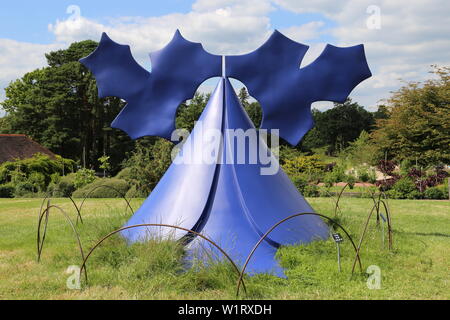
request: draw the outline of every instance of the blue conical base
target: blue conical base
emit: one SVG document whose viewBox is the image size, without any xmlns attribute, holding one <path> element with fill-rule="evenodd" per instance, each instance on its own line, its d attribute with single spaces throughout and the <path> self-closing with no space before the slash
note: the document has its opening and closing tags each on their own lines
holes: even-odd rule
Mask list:
<svg viewBox="0 0 450 320">
<path fill-rule="evenodd" d="M 221 246 L 235 262 L 242 265 L 253 247 L 264 233 L 277 222 L 293 214 L 303 212 L 313 212 L 313 210 L 297 190 L 285 173 L 280 169 L 270 175 L 261 175 L 261 168 L 269 166 L 261 164 L 259 160 L 253 164 L 239 164 L 237 146 L 234 135 L 235 129 L 241 129 L 245 131 L 254 127 L 241 105 L 228 79 L 221 79 L 198 123 L 182 148 L 180 153 L 150 196 L 127 224 L 158 223 L 170 224 L 200 232 Z M 315 216 L 300 216 L 281 225 L 262 242 L 248 266 L 248 271 L 252 273 L 266 272 L 284 276 L 275 258 L 276 249 L 281 245 L 297 244 L 328 237 L 328 228 L 320 218 Z M 192 159 L 187 163 L 180 163 L 183 156 L 190 153 L 190 149 L 206 142 L 198 138 L 205 130 L 212 129 L 220 130 L 224 140 L 212 142 L 221 151 L 214 155 L 214 162 L 210 164 L 202 163 L 201 159 Z M 147 239 L 151 237 L 172 236 L 178 240 L 187 233 L 163 229 L 159 230 L 138 228 L 124 231 L 122 235 L 131 242 Z M 191 256 L 202 256 L 205 248 L 215 256 L 220 256 L 217 250 L 200 238 L 195 238 L 188 246 Z M 258 138 L 258 149 L 270 155 L 264 142 Z M 249 154 L 251 146 L 247 143 L 245 151 Z M 271 165 L 278 164 L 272 156 Z M 194 157 L 202 157 L 198 154 Z"/>
</svg>

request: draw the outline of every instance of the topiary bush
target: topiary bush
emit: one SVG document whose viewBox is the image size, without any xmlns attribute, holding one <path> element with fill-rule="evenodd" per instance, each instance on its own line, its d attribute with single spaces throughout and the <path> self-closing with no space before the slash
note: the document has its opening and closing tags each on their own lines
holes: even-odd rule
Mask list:
<svg viewBox="0 0 450 320">
<path fill-rule="evenodd" d="M 375 183 L 376 181 L 376 175 L 375 170 L 365 167 L 361 167 L 356 171 L 358 172 L 357 179 L 362 182 L 367 183 L 365 182 L 371 183 Z"/>
<path fill-rule="evenodd" d="M 94 182 L 76 190 L 72 195 L 75 198 L 83 198 L 87 196 L 90 198 L 115 198 L 123 196 L 121 195 L 126 195 L 130 187 L 129 184 L 126 180 L 114 178 L 102 178 L 94 181 Z"/>
</svg>

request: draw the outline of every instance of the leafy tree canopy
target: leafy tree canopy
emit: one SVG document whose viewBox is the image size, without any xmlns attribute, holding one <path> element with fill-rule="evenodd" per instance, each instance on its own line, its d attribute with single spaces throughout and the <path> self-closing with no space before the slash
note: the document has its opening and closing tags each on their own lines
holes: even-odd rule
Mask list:
<svg viewBox="0 0 450 320">
<path fill-rule="evenodd" d="M 6 89 L 6 99 L 1 105 L 8 114 L 2 121 L 0 130 L 5 133 L 15 133 L 26 134 L 52 151 L 65 157 L 77 160 L 89 167 L 98 168 L 97 159 L 105 153 L 111 156 L 112 171 L 116 171 L 127 153 L 133 145 L 130 139 L 123 133 L 117 130 L 109 129 L 110 123 L 120 111 L 124 104 L 120 99 L 116 98 L 99 99 L 95 80 L 90 72 L 77 61 L 89 54 L 97 47 L 97 43 L 93 41 L 83 41 L 72 44 L 68 49 L 51 52 L 46 55 L 48 66 L 28 73 L 21 78 L 11 83 Z"/>
<path fill-rule="evenodd" d="M 388 101 L 388 119 L 378 119 L 377 124 L 378 129 L 372 133 L 376 145 L 383 153 L 387 153 L 389 158 L 399 162 L 405 160 L 417 163 L 424 166 L 442 163 L 450 164 L 450 67 L 440 67 L 434 66 L 432 72 L 436 78 L 429 80 L 422 84 L 413 82 L 407 84 L 394 93 Z"/>
<path fill-rule="evenodd" d="M 349 145 L 350 142 L 358 138 L 363 130 L 370 132 L 375 122 L 373 114 L 366 110 L 356 102 L 352 102 L 350 98 L 344 104 L 335 104 L 333 108 L 323 112 L 316 110 L 312 111 L 315 123 L 315 127 L 306 135 L 302 143 L 302 149 L 309 150 L 320 147 L 328 146 L 327 154 L 335 154 Z"/>
</svg>

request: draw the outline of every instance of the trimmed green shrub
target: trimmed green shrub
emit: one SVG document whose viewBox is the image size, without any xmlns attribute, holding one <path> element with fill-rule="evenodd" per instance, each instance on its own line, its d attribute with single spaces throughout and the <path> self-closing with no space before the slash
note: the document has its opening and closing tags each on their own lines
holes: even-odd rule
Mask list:
<svg viewBox="0 0 450 320">
<path fill-rule="evenodd" d="M 341 182 L 346 181 L 348 177 L 345 173 L 344 169 L 340 166 L 335 166 L 331 172 L 327 172 L 324 177 L 324 181 L 326 186 L 329 187 L 333 186 L 334 183 L 338 183 Z"/>
<path fill-rule="evenodd" d="M 406 195 L 406 198 L 411 200 L 418 199 L 422 199 L 424 195 L 420 191 L 416 190 L 413 191 Z"/>
<path fill-rule="evenodd" d="M 0 198 L 13 198 L 14 196 L 15 187 L 10 183 L 8 184 L 6 184 L 0 185 Z"/>
<path fill-rule="evenodd" d="M 439 200 L 448 199 L 448 194 L 444 186 L 440 186 L 442 187 L 430 187 L 426 189 L 424 193 L 424 197 L 427 199 L 434 199 Z"/>
<path fill-rule="evenodd" d="M 47 191 L 54 197 L 66 197 L 71 196 L 74 191 L 76 190 L 75 185 L 74 183 L 76 174 L 73 173 L 63 177 L 59 177 L 59 179 L 54 179 L 58 182 L 52 182 L 48 187 Z"/>
<path fill-rule="evenodd" d="M 121 195 L 126 195 L 130 187 L 127 181 L 122 179 L 112 178 L 103 178 L 96 180 L 92 183 L 85 186 L 75 191 L 72 196 L 75 198 L 83 198 L 87 196 L 90 198 L 115 198 L 123 196 Z"/>
<path fill-rule="evenodd" d="M 27 181 L 23 181 L 25 182 L 20 182 L 15 185 L 14 196 L 17 197 L 26 197 L 33 193 L 38 192 L 35 190 L 35 186 L 31 183 Z"/>
<path fill-rule="evenodd" d="M 326 165 L 320 159 L 318 155 L 313 155 L 311 156 L 298 156 L 291 159 L 285 159 L 283 166 L 282 164 L 283 169 L 290 177 L 294 177 L 300 174 L 308 177 L 307 181 L 318 180 L 322 176 Z"/>
<path fill-rule="evenodd" d="M 121 179 L 129 181 L 133 179 L 132 168 L 127 167 L 123 169 L 116 175 L 116 177 L 114 178 Z"/>
<path fill-rule="evenodd" d="M 138 198 L 144 198 L 148 197 L 148 193 L 147 195 L 144 191 L 140 190 L 137 189 L 136 185 L 132 185 L 130 189 L 128 191 L 125 196 L 127 199 Z"/>
<path fill-rule="evenodd" d="M 362 182 L 368 182 L 370 178 L 369 175 L 369 173 L 367 169 L 359 169 L 358 172 L 358 180 Z"/>
<path fill-rule="evenodd" d="M 375 183 L 376 181 L 376 174 L 374 170 L 369 168 L 363 167 L 359 168 L 358 169 L 358 177 L 357 177 L 359 181 L 364 182 Z"/>
<path fill-rule="evenodd" d="M 391 190 L 387 191 L 388 196 L 395 199 L 416 199 L 421 197 L 420 193 L 417 189 L 415 184 L 409 177 L 405 177 L 400 179 L 393 185 L 393 186 Z"/>
<path fill-rule="evenodd" d="M 308 185 L 308 182 L 305 176 L 299 174 L 295 174 L 291 179 L 294 185 L 296 186 L 300 193 L 302 193 L 304 192 L 304 188 Z"/>
<path fill-rule="evenodd" d="M 320 192 L 318 186 L 314 185 L 306 185 L 304 188 L 303 192 L 303 196 L 308 197 L 318 197 L 320 196 Z"/>
</svg>

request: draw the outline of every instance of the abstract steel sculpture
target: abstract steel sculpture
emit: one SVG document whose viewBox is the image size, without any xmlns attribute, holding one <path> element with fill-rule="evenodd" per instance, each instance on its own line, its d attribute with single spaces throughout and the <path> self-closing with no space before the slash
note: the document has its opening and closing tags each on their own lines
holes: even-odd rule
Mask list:
<svg viewBox="0 0 450 320">
<path fill-rule="evenodd" d="M 240 163 L 236 157 L 233 130 L 255 129 L 236 95 L 228 78 L 236 78 L 246 85 L 250 94 L 260 102 L 263 112 L 262 129 L 279 130 L 279 135 L 294 146 L 313 126 L 311 103 L 318 101 L 344 102 L 355 86 L 372 75 L 366 61 L 363 45 L 344 48 L 327 45 L 322 54 L 310 65 L 300 69 L 300 64 L 309 46 L 294 42 L 276 30 L 265 44 L 251 54 L 223 57 L 206 53 L 201 44 L 188 41 L 177 31 L 169 44 L 161 50 L 150 54 L 152 65 L 152 73 L 144 69 L 133 59 L 129 46 L 117 44 L 104 33 L 98 48 L 89 56 L 79 61 L 91 70 L 96 78 L 100 97 L 114 96 L 124 99 L 128 103 L 111 125 L 116 128 L 124 130 L 134 139 L 146 136 L 157 136 L 170 139 L 175 128 L 176 111 L 181 103 L 191 98 L 202 82 L 213 77 L 221 78 L 198 122 L 180 150 L 176 158 L 152 193 L 124 227 L 139 224 L 169 224 L 204 234 L 217 243 L 236 261 L 243 262 L 264 234 L 277 222 L 294 214 L 314 211 L 281 169 L 270 175 L 262 175 L 261 171 L 268 163 Z M 265 237 L 247 268 L 252 273 L 271 272 L 283 277 L 283 272 L 274 258 L 278 246 L 308 242 L 317 239 L 326 239 L 329 235 L 328 226 L 316 215 L 303 215 L 288 221 Z M 206 130 L 220 130 L 223 138 L 213 143 L 217 150 L 211 163 L 197 161 L 195 152 L 191 162 L 180 161 L 183 155 L 201 146 L 204 140 L 198 138 Z M 196 257 L 198 249 L 206 247 L 213 253 L 217 251 L 201 238 L 179 230 L 172 236 L 185 242 L 191 257 Z M 130 228 L 120 233 L 130 242 L 143 241 L 149 237 L 169 235 L 163 230 L 154 231 L 144 228 Z M 257 139 L 258 148 L 273 161 L 277 161 L 259 135 Z"/>
</svg>

